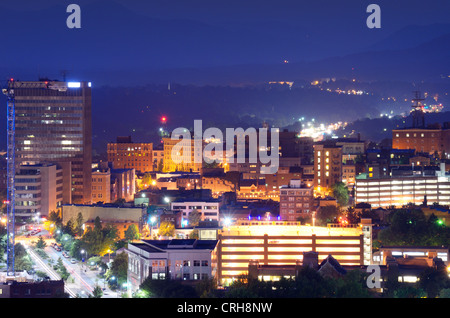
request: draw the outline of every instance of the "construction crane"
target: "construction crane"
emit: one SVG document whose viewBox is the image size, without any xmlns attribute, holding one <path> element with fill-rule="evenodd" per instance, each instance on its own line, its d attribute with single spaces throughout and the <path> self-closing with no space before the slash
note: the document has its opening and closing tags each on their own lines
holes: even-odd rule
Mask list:
<svg viewBox="0 0 450 318">
<path fill-rule="evenodd" d="M 7 212 L 7 276 L 15 276 L 15 254 L 14 248 L 15 242 L 15 108 L 14 79 L 11 78 L 7 84 L 7 88 L 1 90 L 7 97 L 7 198 L 6 202 Z"/>
</svg>

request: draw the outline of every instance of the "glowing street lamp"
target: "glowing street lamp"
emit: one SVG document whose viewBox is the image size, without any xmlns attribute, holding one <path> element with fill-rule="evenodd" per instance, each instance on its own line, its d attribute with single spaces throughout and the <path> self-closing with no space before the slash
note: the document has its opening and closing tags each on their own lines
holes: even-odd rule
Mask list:
<svg viewBox="0 0 450 318">
<path fill-rule="evenodd" d="M 224 225 L 226 226 L 230 226 L 231 224 L 231 219 L 228 217 L 224 219 Z"/>
</svg>

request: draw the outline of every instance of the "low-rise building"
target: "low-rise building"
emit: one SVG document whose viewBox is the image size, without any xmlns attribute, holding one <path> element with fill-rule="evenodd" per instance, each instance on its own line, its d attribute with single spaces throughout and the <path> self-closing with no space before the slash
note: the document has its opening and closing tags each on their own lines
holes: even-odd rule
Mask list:
<svg viewBox="0 0 450 318">
<path fill-rule="evenodd" d="M 92 203 L 95 204 L 99 202 L 107 203 L 111 203 L 111 174 L 110 169 L 103 169 L 97 168 L 92 171 Z"/>
<path fill-rule="evenodd" d="M 369 203 L 372 207 L 389 207 L 391 206 L 400 207 L 410 203 L 418 205 L 431 205 L 435 203 L 441 205 L 450 205 L 450 177 L 445 171 L 445 165 L 441 164 L 441 171 L 430 170 L 434 174 L 424 174 L 425 170 L 420 169 L 416 170 L 411 170 L 402 169 L 396 172 L 391 173 L 395 175 L 384 178 L 366 178 L 364 174 L 357 177 L 355 187 L 355 199 L 356 203 Z"/>
<path fill-rule="evenodd" d="M 111 169 L 111 178 L 112 182 L 117 183 L 116 188 L 117 194 L 117 199 L 123 199 L 126 201 L 132 201 L 136 192 L 135 169 Z"/>
<path fill-rule="evenodd" d="M 182 215 L 182 226 L 186 226 L 189 225 L 189 214 L 195 210 L 201 214 L 201 221 L 219 221 L 220 215 L 219 216 L 220 201 L 216 199 L 204 200 L 185 200 L 181 199 L 170 203 L 171 210 L 176 211 L 181 211 Z"/>
<path fill-rule="evenodd" d="M 141 284 L 148 278 L 153 279 L 164 279 L 168 278 L 177 280 L 190 281 L 197 281 L 210 278 L 216 278 L 217 272 L 217 257 L 216 255 L 218 240 L 174 239 L 172 240 L 143 240 L 139 242 L 129 243 L 127 248 L 128 258 L 128 272 L 127 274 L 130 294 L 136 292 Z"/>
<path fill-rule="evenodd" d="M 64 286 L 64 280 L 44 280 L 37 282 L 13 281 L 5 282 L 0 284 L 0 298 L 68 298 L 68 294 L 65 293 Z"/>
<path fill-rule="evenodd" d="M 311 217 L 313 211 L 314 199 L 314 190 L 312 186 L 309 187 L 300 180 L 291 180 L 289 184 L 280 188 L 280 216 L 282 220 L 291 221 L 295 221 L 301 218 L 306 218 Z"/>
<path fill-rule="evenodd" d="M 64 225 L 70 220 L 75 221 L 80 213 L 85 224 L 85 228 L 94 226 L 95 220 L 98 216 L 102 222 L 102 226 L 111 225 L 115 226 L 118 230 L 119 238 L 124 238 L 124 233 L 128 228 L 132 224 L 136 225 L 139 231 L 141 232 L 145 223 L 147 220 L 146 215 L 148 210 L 144 207 L 129 207 L 110 204 L 103 205 L 62 205 L 62 221 Z"/>
<path fill-rule="evenodd" d="M 361 219 L 361 223 L 350 226 L 329 225 L 325 227 L 301 225 L 300 222 L 276 220 L 259 221 L 246 219 L 223 227 L 218 236 L 219 244 L 217 252 L 218 272 L 218 284 L 227 285 L 241 275 L 249 274 L 249 265 L 256 262 L 260 265 L 268 267 L 279 266 L 292 266 L 303 261 L 302 253 L 311 251 L 316 252 L 319 259 L 323 259 L 332 254 L 341 264 L 359 266 L 371 264 L 372 250 L 372 228 L 371 219 Z M 266 280 L 271 280 L 268 276 Z"/>
</svg>

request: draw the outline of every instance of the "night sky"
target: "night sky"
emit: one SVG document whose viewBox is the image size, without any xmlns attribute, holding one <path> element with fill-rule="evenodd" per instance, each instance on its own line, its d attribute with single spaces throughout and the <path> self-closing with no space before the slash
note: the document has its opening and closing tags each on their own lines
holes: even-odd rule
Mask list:
<svg viewBox="0 0 450 318">
<path fill-rule="evenodd" d="M 295 0 L 261 1 L 248 0 L 244 1 L 188 0 L 165 1 L 121 0 L 112 1 L 98 0 L 71 1 L 51 0 L 38 1 L 30 0 L 0 3 L 0 19 L 4 36 L 4 47 L 9 44 L 8 50 L 1 50 L 0 77 L 5 79 L 15 74 L 19 78 L 34 79 L 39 76 L 59 78 L 61 70 L 67 70 L 74 78 L 89 77 L 100 83 L 117 84 L 112 81 L 109 72 L 119 72 L 123 76 L 134 71 L 186 68 L 201 68 L 256 64 L 275 65 L 287 60 L 291 63 L 300 63 L 373 50 L 405 48 L 420 44 L 442 33 L 450 31 L 450 2 L 446 0 L 425 1 L 421 0 L 372 1 L 358 0 L 317 0 L 313 1 Z M 69 30 L 66 26 L 66 6 L 71 3 L 80 4 L 82 29 Z M 368 29 L 366 25 L 366 8 L 371 2 L 381 6 L 382 29 Z M 425 28 L 432 26 L 432 33 Z"/>
</svg>

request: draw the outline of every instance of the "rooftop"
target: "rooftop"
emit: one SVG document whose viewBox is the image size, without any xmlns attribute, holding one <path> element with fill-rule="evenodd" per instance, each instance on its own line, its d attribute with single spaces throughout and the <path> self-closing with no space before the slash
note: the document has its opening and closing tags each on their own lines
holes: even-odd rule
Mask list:
<svg viewBox="0 0 450 318">
<path fill-rule="evenodd" d="M 172 239 L 170 240 L 142 240 L 142 242 L 130 243 L 130 244 L 149 252 L 161 252 L 169 250 L 188 249 L 193 249 L 197 250 L 202 249 L 213 250 L 216 246 L 219 240 L 209 240 L 187 239 Z"/>
</svg>

